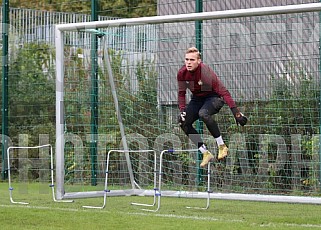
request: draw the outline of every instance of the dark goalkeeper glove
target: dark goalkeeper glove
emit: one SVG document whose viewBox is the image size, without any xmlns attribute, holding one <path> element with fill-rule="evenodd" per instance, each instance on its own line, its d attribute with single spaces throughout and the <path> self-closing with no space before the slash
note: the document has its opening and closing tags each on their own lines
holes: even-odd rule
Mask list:
<svg viewBox="0 0 321 230">
<path fill-rule="evenodd" d="M 240 124 L 242 126 L 246 125 L 247 121 L 248 121 L 247 117 L 242 114 L 237 107 L 235 107 L 231 109 L 233 114 L 236 121 L 237 126 L 238 125 Z"/>
<path fill-rule="evenodd" d="M 184 111 L 180 112 L 180 113 L 178 117 L 178 124 L 181 125 L 185 122 L 186 118 L 186 113 L 187 112 Z"/>
</svg>

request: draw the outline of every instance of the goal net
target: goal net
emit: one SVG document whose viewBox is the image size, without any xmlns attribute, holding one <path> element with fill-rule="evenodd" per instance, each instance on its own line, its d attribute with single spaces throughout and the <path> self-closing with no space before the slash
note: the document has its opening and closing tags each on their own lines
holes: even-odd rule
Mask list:
<svg viewBox="0 0 321 230">
<path fill-rule="evenodd" d="M 111 194 L 147 194 L 155 188 L 155 173 L 159 168 L 159 154 L 166 149 L 181 150 L 176 154 L 165 154 L 162 163 L 162 188 L 171 191 L 182 191 L 177 195 L 206 193 L 208 174 L 199 165 L 201 157 L 197 151 L 189 151 L 196 148 L 183 133 L 177 124 L 178 115 L 176 73 L 184 63 L 185 50 L 194 45 L 201 49 L 203 61 L 214 69 L 229 90 L 241 110 L 250 120 L 245 127 L 236 126 L 231 110 L 226 106 L 213 118 L 218 121 L 223 138 L 229 147 L 229 154 L 226 160 L 212 163 L 210 182 L 214 198 L 256 199 L 297 202 L 321 202 L 312 195 L 320 191 L 320 154 L 319 150 L 320 116 L 320 84 L 319 19 L 320 3 L 309 4 L 164 16 L 125 19 L 56 25 L 56 67 L 57 71 L 56 102 L 56 167 L 57 199 L 100 196 L 105 192 L 106 172 L 108 176 L 108 188 Z M 196 126 L 212 152 L 217 155 L 216 143 L 201 121 Z M 107 153 L 111 150 L 122 150 L 111 154 L 107 172 L 106 165 Z M 285 194 L 292 199 L 285 199 Z"/>
</svg>

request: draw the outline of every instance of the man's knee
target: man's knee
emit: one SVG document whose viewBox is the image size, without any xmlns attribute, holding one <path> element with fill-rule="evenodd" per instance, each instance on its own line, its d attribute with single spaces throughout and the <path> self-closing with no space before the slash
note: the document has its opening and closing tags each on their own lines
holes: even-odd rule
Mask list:
<svg viewBox="0 0 321 230">
<path fill-rule="evenodd" d="M 206 122 L 207 120 L 211 119 L 211 115 L 210 115 L 208 110 L 206 109 L 201 109 L 199 112 L 199 117 L 202 121 Z"/>
</svg>

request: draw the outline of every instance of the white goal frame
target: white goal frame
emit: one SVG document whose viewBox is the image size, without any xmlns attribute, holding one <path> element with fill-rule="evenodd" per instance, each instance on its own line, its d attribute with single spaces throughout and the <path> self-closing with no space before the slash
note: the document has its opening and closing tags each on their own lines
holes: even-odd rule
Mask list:
<svg viewBox="0 0 321 230">
<path fill-rule="evenodd" d="M 220 19 L 255 16 L 312 12 L 321 11 L 321 3 L 304 4 L 281 6 L 244 9 L 196 13 L 174 15 L 158 16 L 114 20 L 96 21 L 79 23 L 57 24 L 55 28 L 56 60 L 56 152 L 55 156 L 56 164 L 56 199 L 89 197 L 98 196 L 105 196 L 103 191 L 80 193 L 65 193 L 64 186 L 64 119 L 62 106 L 64 95 L 64 31 L 80 31 L 110 27 L 130 25 L 158 24 L 163 23 L 168 23 Z M 302 203 L 308 203 L 321 204 L 321 198 L 312 197 L 290 196 L 242 194 L 233 193 L 229 194 L 216 193 L 214 192 L 210 194 L 210 198 L 221 199 L 244 200 L 260 201 L 279 202 Z M 186 197 L 207 198 L 207 193 L 190 194 L 186 191 Z M 177 193 L 170 193 L 170 196 L 175 196 L 180 197 L 184 196 L 181 191 Z M 133 186 L 133 195 L 137 195 L 134 188 L 135 182 L 131 176 L 131 183 Z M 153 190 L 145 195 L 154 195 Z M 117 101 L 114 97 L 115 105 L 117 109 Z M 166 196 L 166 192 L 163 192 L 163 196 Z M 123 195 L 120 193 L 117 195 Z"/>
</svg>

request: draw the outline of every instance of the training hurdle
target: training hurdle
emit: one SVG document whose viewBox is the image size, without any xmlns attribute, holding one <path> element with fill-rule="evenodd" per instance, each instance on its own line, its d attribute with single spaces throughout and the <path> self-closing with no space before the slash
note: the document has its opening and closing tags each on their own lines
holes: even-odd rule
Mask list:
<svg viewBox="0 0 321 230">
<path fill-rule="evenodd" d="M 111 150 L 109 151 L 108 151 L 106 160 L 105 164 L 106 168 L 105 173 L 105 179 L 103 195 L 103 204 L 100 206 L 94 206 L 86 205 L 82 207 L 86 208 L 97 209 L 101 209 L 105 208 L 106 204 L 107 197 L 107 193 L 111 192 L 108 188 L 108 176 L 110 172 L 109 171 L 110 155 L 113 153 L 147 153 L 149 152 L 154 153 L 154 172 L 153 170 L 154 178 L 154 188 L 156 187 L 157 169 L 157 159 L 156 152 L 153 150 Z M 154 196 L 153 202 L 152 204 L 136 203 L 135 202 L 131 203 L 133 205 L 150 207 L 155 206 L 156 200 L 156 195 L 157 191 L 154 189 Z M 139 185 L 134 181 L 133 182 L 135 186 L 136 186 L 138 191 L 142 191 Z M 133 191 L 133 194 L 136 195 L 140 193 L 141 192 L 137 192 Z"/>
<path fill-rule="evenodd" d="M 131 195 L 153 195 L 153 200 L 150 204 L 133 202 L 130 204 L 132 205 L 144 207 L 141 210 L 152 212 L 156 212 L 160 209 L 161 205 L 162 189 L 161 191 L 163 172 L 163 159 L 165 154 L 168 153 L 193 152 L 198 151 L 197 149 L 192 149 L 190 150 L 164 150 L 160 153 L 159 162 L 159 168 L 157 171 L 157 153 L 153 150 L 110 150 L 107 154 L 105 165 L 106 170 L 105 171 L 105 179 L 103 195 L 103 204 L 100 206 L 93 206 L 87 205 L 83 206 L 84 208 L 97 209 L 102 209 L 106 207 L 107 199 L 107 194 L 112 192 L 108 187 L 109 186 L 108 181 L 109 177 L 110 170 L 109 172 L 110 155 L 117 153 L 146 152 L 150 152 L 154 153 L 154 157 L 153 186 L 154 186 L 153 191 L 142 190 L 139 185 L 135 181 L 135 184 L 138 189 L 131 190 Z M 210 205 L 210 193 L 213 193 L 210 189 L 211 162 L 207 166 L 207 175 L 208 173 L 207 182 L 207 196 L 206 205 L 203 207 L 194 207 L 188 206 L 185 208 L 192 209 L 208 209 Z M 154 207 L 154 209 L 151 208 Z"/>
<path fill-rule="evenodd" d="M 37 149 L 48 148 L 50 153 L 50 166 L 51 180 L 51 184 L 48 186 L 51 188 L 52 192 L 52 197 L 54 202 L 60 202 L 69 203 L 74 201 L 72 200 L 57 200 L 55 196 L 54 181 L 54 174 L 53 167 L 54 165 L 53 160 L 53 156 L 52 145 L 48 144 L 44 145 L 36 146 L 11 146 L 7 148 L 7 154 L 8 172 L 8 176 L 9 192 L 10 202 L 14 204 L 21 204 L 25 205 L 29 204 L 28 202 L 14 201 L 13 196 L 13 189 L 11 181 L 11 177 L 10 150 L 19 149 Z"/>
<path fill-rule="evenodd" d="M 146 209 L 144 209 L 142 210 L 156 212 L 160 209 L 161 203 L 162 192 L 161 190 L 163 171 L 163 158 L 164 154 L 169 153 L 191 152 L 199 151 L 197 149 L 185 150 L 175 150 L 171 149 L 169 150 L 163 150 L 160 155 L 160 164 L 159 169 L 158 188 L 155 190 L 157 191 L 156 196 L 158 197 L 157 202 L 157 208 L 154 210 Z M 211 165 L 210 161 L 209 164 L 207 166 L 207 175 L 208 173 L 207 182 L 207 197 L 206 206 L 204 207 L 194 207 L 188 206 L 185 208 L 194 209 L 208 209 L 210 205 L 210 193 L 212 193 L 212 191 L 210 189 L 210 173 L 211 175 L 210 168 L 210 163 Z"/>
</svg>

